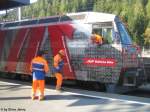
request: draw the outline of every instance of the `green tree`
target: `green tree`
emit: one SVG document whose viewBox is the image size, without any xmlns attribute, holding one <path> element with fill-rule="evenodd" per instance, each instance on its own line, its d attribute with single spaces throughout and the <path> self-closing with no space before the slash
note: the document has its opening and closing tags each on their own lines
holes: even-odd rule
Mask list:
<svg viewBox="0 0 150 112">
<path fill-rule="evenodd" d="M 146 45 L 150 45 L 150 28 L 148 28 L 145 30 L 144 37 L 145 37 L 144 40 L 145 40 L 144 44 Z"/>
<path fill-rule="evenodd" d="M 128 16 L 129 17 L 128 19 L 129 29 L 132 33 L 134 41 L 139 44 L 142 45 L 144 42 L 143 34 L 147 25 L 147 21 L 144 19 L 146 18 L 144 8 L 140 0 L 137 0 L 135 4 L 133 4 L 131 11 Z"/>
</svg>

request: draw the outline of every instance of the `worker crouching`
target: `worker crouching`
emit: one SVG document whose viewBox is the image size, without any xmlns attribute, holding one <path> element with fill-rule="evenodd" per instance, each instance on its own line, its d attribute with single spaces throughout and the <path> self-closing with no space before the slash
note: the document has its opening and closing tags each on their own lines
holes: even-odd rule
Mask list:
<svg viewBox="0 0 150 112">
<path fill-rule="evenodd" d="M 98 45 L 102 45 L 103 43 L 103 37 L 97 34 L 92 34 L 91 38 L 93 43 L 97 44 Z"/>
<path fill-rule="evenodd" d="M 63 57 L 64 55 L 65 57 L 65 51 L 64 50 L 60 50 L 56 56 L 54 56 L 54 62 L 53 67 L 54 65 L 53 71 L 55 75 L 56 79 L 56 90 L 60 91 L 63 89 L 61 88 L 62 86 L 63 77 L 62 72 L 64 64 Z"/>
<path fill-rule="evenodd" d="M 32 83 L 32 97 L 33 101 L 36 97 L 36 93 L 38 88 L 39 89 L 39 93 L 40 93 L 38 98 L 40 99 L 38 100 L 42 100 L 44 99 L 44 95 L 45 81 L 45 76 L 47 72 L 48 74 L 49 69 L 47 61 L 45 60 L 43 56 L 44 56 L 45 52 L 44 54 L 44 51 L 40 51 L 38 52 L 36 57 L 32 59 L 30 69 L 32 73 L 33 82 Z"/>
</svg>

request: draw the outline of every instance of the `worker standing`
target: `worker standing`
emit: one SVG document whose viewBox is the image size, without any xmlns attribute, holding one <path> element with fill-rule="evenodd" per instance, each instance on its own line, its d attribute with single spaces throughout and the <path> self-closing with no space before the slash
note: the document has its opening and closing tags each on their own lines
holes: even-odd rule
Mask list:
<svg viewBox="0 0 150 112">
<path fill-rule="evenodd" d="M 45 52 L 44 54 L 44 51 L 40 51 L 38 52 L 36 57 L 32 59 L 30 69 L 32 73 L 33 80 L 32 85 L 32 99 L 33 101 L 36 97 L 36 93 L 38 88 L 40 93 L 39 97 L 39 100 L 43 100 L 44 99 L 44 95 L 45 81 L 45 76 L 47 72 L 48 74 L 49 69 L 47 61 L 45 60 L 43 56 L 44 56 Z"/>
<path fill-rule="evenodd" d="M 63 77 L 62 72 L 64 64 L 63 57 L 64 55 L 65 57 L 65 51 L 64 50 L 60 50 L 56 56 L 54 56 L 54 60 L 53 67 L 54 65 L 53 71 L 55 75 L 56 79 L 56 90 L 58 90 L 58 91 L 62 90 L 61 86 L 62 86 Z"/>
</svg>

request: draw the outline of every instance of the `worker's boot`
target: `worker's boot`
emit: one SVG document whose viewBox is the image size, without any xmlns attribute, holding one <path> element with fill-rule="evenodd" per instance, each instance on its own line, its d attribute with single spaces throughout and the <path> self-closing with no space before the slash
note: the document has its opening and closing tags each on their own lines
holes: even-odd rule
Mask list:
<svg viewBox="0 0 150 112">
<path fill-rule="evenodd" d="M 34 96 L 32 96 L 31 99 L 34 100 L 37 98 Z"/>
<path fill-rule="evenodd" d="M 61 87 L 60 86 L 56 86 L 56 90 L 59 91 Z"/>
<path fill-rule="evenodd" d="M 37 99 L 36 98 L 35 94 L 32 94 L 31 99 L 33 100 Z"/>
<path fill-rule="evenodd" d="M 39 98 L 40 102 L 41 101 L 45 99 L 44 95 L 40 95 Z"/>
<path fill-rule="evenodd" d="M 56 91 L 61 92 L 63 92 L 65 90 L 61 87 L 56 87 Z"/>
</svg>

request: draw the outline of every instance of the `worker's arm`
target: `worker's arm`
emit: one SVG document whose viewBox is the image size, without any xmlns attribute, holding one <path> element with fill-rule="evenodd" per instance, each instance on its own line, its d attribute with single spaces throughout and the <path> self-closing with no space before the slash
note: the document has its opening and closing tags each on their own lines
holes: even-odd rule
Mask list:
<svg viewBox="0 0 150 112">
<path fill-rule="evenodd" d="M 54 65 L 55 69 L 60 70 L 59 63 L 61 61 L 61 57 L 58 55 L 57 54 L 54 58 Z"/>
<path fill-rule="evenodd" d="M 45 73 L 48 73 L 49 71 L 49 67 L 47 61 L 45 59 L 44 65 L 44 69 Z"/>
</svg>

